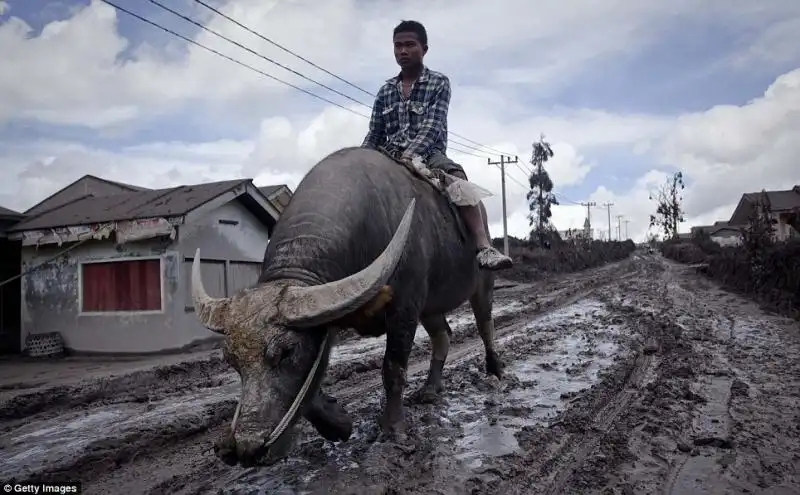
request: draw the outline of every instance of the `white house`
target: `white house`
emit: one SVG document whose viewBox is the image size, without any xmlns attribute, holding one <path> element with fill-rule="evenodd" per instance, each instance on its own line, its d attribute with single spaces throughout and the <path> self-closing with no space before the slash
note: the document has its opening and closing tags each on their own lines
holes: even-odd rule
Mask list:
<svg viewBox="0 0 800 495">
<path fill-rule="evenodd" d="M 8 230 L 8 237 L 22 242 L 21 317 L 20 341 L 23 348 L 29 334 L 59 332 L 66 348 L 79 353 L 146 353 L 180 349 L 217 336 L 197 323 L 191 302 L 190 268 L 196 248 L 201 247 L 203 279 L 211 296 L 227 296 L 256 282 L 271 231 L 291 194 L 286 186 L 255 187 L 250 178 L 153 190 L 109 181 L 93 176 L 85 176 L 27 211 L 23 220 Z"/>
</svg>

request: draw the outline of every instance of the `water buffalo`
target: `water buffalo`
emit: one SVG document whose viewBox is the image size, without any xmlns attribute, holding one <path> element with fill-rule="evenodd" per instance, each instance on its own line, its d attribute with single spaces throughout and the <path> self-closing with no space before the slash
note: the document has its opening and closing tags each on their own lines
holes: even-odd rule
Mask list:
<svg viewBox="0 0 800 495">
<path fill-rule="evenodd" d="M 333 340 L 339 329 L 352 327 L 360 336 L 387 336 L 382 372 L 386 403 L 379 422 L 387 436 L 404 435 L 402 396 L 406 383 L 407 365 L 419 321 L 431 337 L 432 355 L 426 383 L 416 394 L 429 400 L 441 391 L 441 373 L 449 348 L 451 330 L 444 316 L 469 299 L 485 349 L 486 372 L 501 378 L 503 365 L 494 348 L 494 325 L 492 317 L 493 274 L 478 268 L 475 244 L 445 197 L 420 178 L 380 152 L 361 148 L 344 148 L 325 157 L 306 174 L 277 223 L 265 253 L 262 272 L 257 284 L 229 298 L 210 298 L 202 286 L 197 252 L 192 269 L 192 288 L 195 313 L 205 327 L 225 335 L 224 356 L 241 377 L 242 393 L 228 434 L 216 445 L 217 453 L 226 463 L 270 463 L 285 456 L 291 444 L 291 432 L 300 415 L 306 417 L 325 438 L 347 440 L 352 424 L 329 417 L 346 413 L 319 390 L 327 365 Z"/>
</svg>

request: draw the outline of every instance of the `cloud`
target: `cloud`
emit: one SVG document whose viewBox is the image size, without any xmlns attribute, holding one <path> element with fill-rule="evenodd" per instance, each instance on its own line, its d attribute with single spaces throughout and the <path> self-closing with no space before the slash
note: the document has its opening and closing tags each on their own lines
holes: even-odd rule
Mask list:
<svg viewBox="0 0 800 495">
<path fill-rule="evenodd" d="M 741 106 L 727 105 L 716 106 L 704 112 L 682 116 L 660 145 L 663 162 L 682 167 L 692 182 L 687 195 L 686 207 L 688 215 L 698 215 L 725 204 L 738 202 L 741 193 L 767 189 L 786 189 L 800 182 L 800 168 L 797 161 L 800 154 L 800 95 L 800 69 L 796 69 L 777 78 L 765 91 L 763 95 Z"/>
<path fill-rule="evenodd" d="M 697 2 L 677 0 L 668 3 L 614 0 L 610 3 L 506 0 L 503 8 L 477 0 L 428 2 L 361 1 L 351 0 L 276 2 L 239 0 L 219 2 L 221 11 L 373 93 L 397 69 L 391 57 L 389 39 L 392 27 L 402 18 L 416 18 L 427 24 L 431 49 L 425 62 L 449 75 L 454 86 L 449 129 L 494 149 L 518 156 L 521 164 L 508 166 L 509 233 L 522 238 L 528 233 L 525 196 L 531 145 L 544 132 L 556 154 L 547 166 L 559 192 L 577 200 L 614 203 L 611 216 L 624 213 L 630 235 L 643 236 L 653 204 L 646 198 L 673 170 L 682 169 L 687 177 L 686 208 L 692 220 L 722 215 L 744 190 L 779 187 L 799 181 L 795 158 L 798 154 L 798 70 L 783 75 L 758 69 L 790 63 L 798 55 L 784 44 L 800 14 L 800 2 L 777 0 L 761 7 L 745 0 Z M 335 149 L 361 143 L 368 122 L 354 113 L 326 104 L 127 17 L 99 0 L 92 1 L 39 28 L 16 7 L 0 20 L 0 38 L 6 71 L 0 72 L 0 167 L 11 179 L 0 184 L 0 204 L 22 210 L 85 173 L 153 187 L 245 176 L 256 178 L 259 184 L 286 183 L 294 187 L 311 165 Z M 648 114 L 631 108 L 609 110 L 599 103 L 560 93 L 565 81 L 584 80 L 588 84 L 608 75 L 610 64 L 639 60 L 653 43 L 669 43 L 665 33 L 689 19 L 699 28 L 730 27 L 750 34 L 750 43 L 734 47 L 722 64 L 757 72 L 762 80 L 775 79 L 764 93 L 748 102 L 732 101 L 691 113 Z M 307 65 L 260 38 L 199 7 L 168 5 L 203 19 L 206 25 L 277 61 L 370 105 L 373 98 Z M 161 23 L 221 52 L 315 93 L 325 94 L 320 88 L 141 2 L 121 2 L 123 6 Z M 493 236 L 502 234 L 499 170 L 487 164 L 487 153 L 476 153 L 455 134 L 451 136 L 451 157 L 462 163 L 471 179 L 496 193 L 486 201 Z M 554 209 L 553 220 L 560 229 L 582 227 L 587 208 L 565 202 Z M 606 149 L 628 158 L 625 171 L 601 159 Z M 607 211 L 597 206 L 591 212 L 594 227 L 607 229 Z M 325 95 L 355 112 L 367 112 L 362 106 L 329 93 Z M 614 188 L 610 179 L 625 174 L 624 189 Z M 629 71 L 650 70 L 651 66 L 619 64 Z"/>
<path fill-rule="evenodd" d="M 655 203 L 649 199 L 650 194 L 662 185 L 675 170 L 682 170 L 687 184 L 683 194 L 686 217 L 682 230 L 688 230 L 689 225 L 702 225 L 729 219 L 742 194 L 761 190 L 788 189 L 800 182 L 800 139 L 800 68 L 777 77 L 761 96 L 741 105 L 720 105 L 701 112 L 682 115 L 671 123 L 660 122 L 648 132 L 653 148 L 650 152 L 640 149 L 641 153 L 650 154 L 665 168 L 645 170 L 632 187 L 622 191 L 613 191 L 602 184 L 589 194 L 588 201 L 598 204 L 592 210 L 593 228 L 608 231 L 608 213 L 602 204 L 613 203 L 611 229 L 616 237 L 618 223 L 615 215 L 622 213 L 628 222 L 628 233 L 633 239 L 643 240 L 648 230 L 650 214 L 655 210 Z M 586 216 L 586 208 L 573 205 L 554 206 L 553 221 L 559 229 L 580 228 Z M 509 217 L 509 235 L 524 237 L 529 230 L 524 206 L 519 206 Z M 491 227 L 493 235 L 500 235 L 503 226 L 496 220 Z"/>
<path fill-rule="evenodd" d="M 613 6 L 588 0 L 531 2 L 508 0 L 505 8 L 479 1 L 406 2 L 400 7 L 391 0 L 378 0 L 366 3 L 355 0 L 272 2 L 241 0 L 224 2 L 219 10 L 316 62 L 375 91 L 385 75 L 396 70 L 389 53 L 389 32 L 400 18 L 421 16 L 430 31 L 430 62 L 461 80 L 504 86 L 504 74 L 518 74 L 505 84 L 524 84 L 524 92 L 535 95 L 585 71 L 587 65 L 640 50 L 658 37 L 662 28 L 677 21 L 680 13 L 695 15 L 720 15 L 720 23 L 751 10 L 746 2 L 724 2 L 726 9 L 698 12 L 695 1 L 677 0 L 668 3 L 615 0 Z M 0 77 L 0 93 L 7 95 L 0 109 L 0 119 L 31 118 L 46 122 L 99 128 L 167 112 L 202 100 L 214 111 L 245 111 L 272 104 L 276 95 L 288 92 L 288 88 L 193 45 L 188 45 L 152 27 L 141 25 L 137 33 L 148 38 L 134 42 L 118 34 L 120 18 L 139 23 L 99 0 L 93 0 L 67 19 L 51 22 L 36 36 L 25 21 L 13 16 L 0 26 L 0 43 L 4 48 L 4 66 L 16 68 Z M 302 70 L 323 83 L 333 83 L 332 77 L 308 66 L 264 40 L 201 8 L 181 12 L 208 19 L 206 26 L 288 66 Z M 197 32 L 194 40 L 304 88 L 312 84 L 277 68 L 205 31 Z M 152 6 L 135 4 L 125 6 L 148 18 L 171 19 L 163 24 L 182 34 L 195 27 Z M 614 22 L 596 22 L 614 11 Z M 370 98 L 355 92 L 359 99 L 371 103 Z M 307 15 L 313 5 L 314 16 Z M 457 10 L 458 22 L 452 20 Z"/>
</svg>

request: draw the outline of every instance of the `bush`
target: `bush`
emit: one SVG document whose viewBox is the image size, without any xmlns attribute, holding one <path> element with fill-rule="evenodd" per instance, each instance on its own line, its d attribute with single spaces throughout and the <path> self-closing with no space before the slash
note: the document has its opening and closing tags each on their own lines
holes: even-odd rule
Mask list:
<svg viewBox="0 0 800 495">
<path fill-rule="evenodd" d="M 553 273 L 569 273 L 587 269 L 627 258 L 636 248 L 635 244 L 632 240 L 607 242 L 594 240 L 578 241 L 562 241 L 548 249 L 540 248 L 522 240 L 509 238 L 509 254 L 514 259 L 515 267 L 510 270 L 500 272 L 503 278 L 524 282 L 539 279 Z M 496 239 L 492 242 L 498 249 L 502 249 L 503 239 Z"/>
<path fill-rule="evenodd" d="M 692 264 L 705 262 L 707 255 L 696 243 L 689 241 L 683 241 L 684 240 L 668 240 L 663 242 L 661 246 L 661 252 L 666 257 L 682 263 Z"/>
<path fill-rule="evenodd" d="M 731 289 L 748 295 L 765 305 L 782 313 L 800 319 L 800 240 L 793 240 L 786 243 L 773 244 L 759 248 L 757 257 L 743 247 L 721 247 L 702 249 L 697 241 L 686 242 L 666 241 L 662 247 L 664 256 L 682 263 L 708 263 L 706 275 Z"/>
</svg>

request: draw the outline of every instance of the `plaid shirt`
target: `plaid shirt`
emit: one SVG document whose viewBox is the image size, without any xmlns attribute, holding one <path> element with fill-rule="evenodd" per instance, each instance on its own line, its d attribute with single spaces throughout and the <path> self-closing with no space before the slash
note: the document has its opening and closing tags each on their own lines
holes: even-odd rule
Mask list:
<svg viewBox="0 0 800 495">
<path fill-rule="evenodd" d="M 420 156 L 426 160 L 435 150 L 445 154 L 447 145 L 447 117 L 451 92 L 449 79 L 444 75 L 424 67 L 422 73 L 412 86 L 408 100 L 402 95 L 402 80 L 399 75 L 388 79 L 378 92 L 373 108 L 368 133 L 361 146 L 376 149 L 381 145 L 391 154 L 398 155 L 402 154 L 408 157 Z"/>
</svg>

